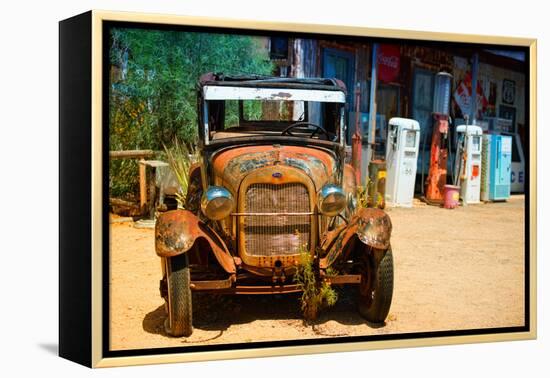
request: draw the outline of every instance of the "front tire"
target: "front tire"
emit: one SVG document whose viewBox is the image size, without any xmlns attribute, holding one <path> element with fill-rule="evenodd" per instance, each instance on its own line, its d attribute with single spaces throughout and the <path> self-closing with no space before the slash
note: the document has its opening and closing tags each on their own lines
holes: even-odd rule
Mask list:
<svg viewBox="0 0 550 378">
<path fill-rule="evenodd" d="M 359 313 L 369 322 L 375 324 L 383 324 L 389 312 L 393 294 L 393 257 L 391 247 L 385 251 L 381 251 L 384 255 L 377 259 L 375 254 L 381 252 L 379 251 L 373 251 L 365 256 L 365 261 L 359 291 Z"/>
<path fill-rule="evenodd" d="M 192 324 L 192 298 L 190 286 L 190 273 L 188 257 L 186 253 L 166 259 L 167 298 L 167 309 L 168 317 L 165 323 L 166 332 L 170 335 L 175 337 L 179 337 L 183 336 L 187 337 L 191 335 L 193 331 Z"/>
</svg>

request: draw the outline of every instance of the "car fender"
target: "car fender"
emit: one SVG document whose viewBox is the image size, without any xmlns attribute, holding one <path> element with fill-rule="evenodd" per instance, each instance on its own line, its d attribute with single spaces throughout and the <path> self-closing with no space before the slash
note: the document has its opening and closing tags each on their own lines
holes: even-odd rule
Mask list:
<svg viewBox="0 0 550 378">
<path fill-rule="evenodd" d="M 155 229 L 155 249 L 158 256 L 163 257 L 173 257 L 190 251 L 198 239 L 202 238 L 207 241 L 215 257 L 225 271 L 229 273 L 236 273 L 236 268 L 235 263 L 228 250 L 226 245 L 216 232 L 203 222 L 194 214 L 187 210 L 174 210 L 159 214 L 157 219 Z"/>
<path fill-rule="evenodd" d="M 390 242 L 392 227 L 391 219 L 383 210 L 375 208 L 359 208 L 349 221 L 347 225 L 343 225 L 328 235 L 324 240 L 321 248 L 325 251 L 325 257 L 322 265 L 326 267 L 330 266 L 340 257 L 346 258 L 353 248 L 351 248 L 358 240 L 364 245 L 371 247 L 377 250 L 386 250 L 390 248 Z"/>
</svg>

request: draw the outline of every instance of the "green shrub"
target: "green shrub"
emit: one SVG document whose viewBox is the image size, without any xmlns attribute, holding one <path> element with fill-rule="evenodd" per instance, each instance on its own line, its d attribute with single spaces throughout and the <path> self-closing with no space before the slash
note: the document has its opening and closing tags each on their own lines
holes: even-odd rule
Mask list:
<svg viewBox="0 0 550 378">
<path fill-rule="evenodd" d="M 121 198 L 131 201 L 136 200 L 139 189 L 139 169 L 137 160 L 131 159 L 111 159 L 109 163 L 109 179 L 110 197 Z"/>
<path fill-rule="evenodd" d="M 368 191 L 367 186 L 357 186 L 357 205 L 360 209 L 362 207 L 367 209 L 369 200 L 368 195 Z"/>
<path fill-rule="evenodd" d="M 117 27 L 112 28 L 109 41 L 110 73 L 109 98 L 109 150 L 130 150 L 149 149 L 161 152 L 164 145 L 170 145 L 176 137 L 188 146 L 197 144 L 197 106 L 196 85 L 201 75 L 208 72 L 222 72 L 226 74 L 247 74 L 270 75 L 274 69 L 267 50 L 261 46 L 262 39 L 251 36 Z M 137 196 L 139 185 L 137 162 L 113 161 L 110 165 L 110 192 L 117 197 Z"/>
<path fill-rule="evenodd" d="M 311 321 L 316 319 L 320 310 L 323 308 L 333 306 L 337 300 L 337 294 L 327 281 L 320 282 L 314 266 L 313 258 L 307 248 L 302 248 L 300 255 L 296 273 L 294 279 L 299 289 L 302 290 L 301 303 L 301 309 L 304 316 L 307 321 Z M 337 273 L 328 268 L 327 275 L 334 275 Z"/>
</svg>

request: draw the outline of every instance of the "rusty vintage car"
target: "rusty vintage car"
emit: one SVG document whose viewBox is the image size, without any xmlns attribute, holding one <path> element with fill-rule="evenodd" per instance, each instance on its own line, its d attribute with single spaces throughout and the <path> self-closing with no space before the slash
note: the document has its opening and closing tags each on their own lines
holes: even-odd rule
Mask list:
<svg viewBox="0 0 550 378">
<path fill-rule="evenodd" d="M 163 276 L 160 286 L 161 295 L 166 301 L 167 318 L 165 324 L 167 333 L 174 336 L 189 336 L 192 332 L 192 291 L 234 294 L 298 293 L 299 288 L 293 279 L 301 251 L 310 251 L 317 276 L 333 285 L 353 285 L 357 291 L 358 310 L 368 323 L 383 323 L 389 311 L 393 289 L 393 259 L 390 244 L 391 220 L 382 209 L 357 207 L 355 173 L 351 165 L 345 163 L 345 118 L 346 87 L 337 79 L 310 78 L 306 79 L 222 75 L 209 73 L 202 76 L 197 86 L 200 163 L 191 166 L 185 208 L 163 212 L 158 216 L 155 232 L 156 254 L 161 257 Z"/>
</svg>

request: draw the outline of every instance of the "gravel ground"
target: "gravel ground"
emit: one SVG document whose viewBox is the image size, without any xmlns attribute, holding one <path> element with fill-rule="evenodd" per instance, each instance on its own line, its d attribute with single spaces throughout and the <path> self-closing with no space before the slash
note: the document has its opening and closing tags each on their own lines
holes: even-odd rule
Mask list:
<svg viewBox="0 0 550 378">
<path fill-rule="evenodd" d="M 519 326 L 524 325 L 524 196 L 513 196 L 508 202 L 475 205 L 449 210 L 428 206 L 417 201 L 412 209 L 393 208 L 388 210 L 393 223 L 392 241 L 395 269 L 394 297 L 386 325 L 376 328 L 367 325 L 357 313 L 352 290 L 339 291 L 339 299 L 335 307 L 324 310 L 315 326 L 305 325 L 299 311 L 299 294 L 284 295 L 197 297 L 194 303 L 194 334 L 188 338 L 171 338 L 164 333 L 163 324 L 165 318 L 163 301 L 158 292 L 158 284 L 161 277 L 160 259 L 154 253 L 153 230 L 134 228 L 132 223 L 112 223 L 111 228 L 111 269 L 110 344 L 112 350 L 275 340 L 302 339 L 329 337 Z"/>
</svg>

